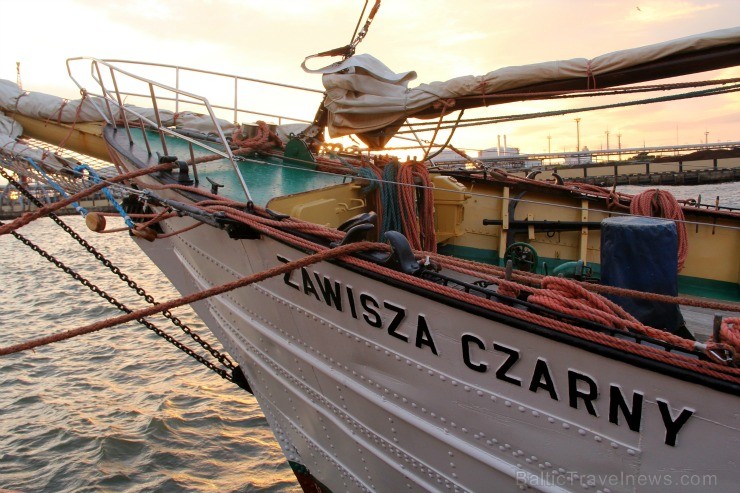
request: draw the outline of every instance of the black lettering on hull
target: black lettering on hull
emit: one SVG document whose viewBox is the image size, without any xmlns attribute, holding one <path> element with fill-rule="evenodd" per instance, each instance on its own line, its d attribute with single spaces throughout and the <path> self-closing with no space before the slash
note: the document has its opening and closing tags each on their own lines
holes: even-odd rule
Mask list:
<svg viewBox="0 0 740 493">
<path fill-rule="evenodd" d="M 621 412 L 630 429 L 639 433 L 642 414 L 643 396 L 641 393 L 633 392 L 632 404 L 629 408 L 624 396 L 623 396 L 619 387 L 613 384 L 610 387 L 609 412 L 609 421 L 615 425 L 619 425 L 619 410 Z"/>
<path fill-rule="evenodd" d="M 379 308 L 379 304 L 373 297 L 366 293 L 362 293 L 360 296 L 360 303 L 365 311 L 363 314 L 363 319 L 371 326 L 377 328 L 382 328 L 382 320 L 377 310 Z"/>
<path fill-rule="evenodd" d="M 395 305 L 389 302 L 385 301 L 383 306 L 395 313 L 393 318 L 387 329 L 388 334 L 392 336 L 405 342 L 408 342 L 408 337 L 405 335 L 397 332 L 397 330 L 404 318 L 405 318 L 406 312 L 405 308 Z"/>
<path fill-rule="evenodd" d="M 670 410 L 670 406 L 668 402 L 660 399 L 656 399 L 666 431 L 665 444 L 675 447 L 678 433 L 694 413 L 694 410 L 686 408 L 682 409 L 677 418 L 674 421 Z"/>
<path fill-rule="evenodd" d="M 559 399 L 547 362 L 539 357 L 535 366 L 529 388 L 529 390 L 536 393 L 540 389 L 546 390 L 554 401 L 558 401 Z"/>
<path fill-rule="evenodd" d="M 434 355 L 438 355 L 437 349 L 433 339 L 424 315 L 419 314 L 417 322 L 416 344 L 415 344 L 417 348 L 421 348 L 424 346 L 428 346 Z"/>
<path fill-rule="evenodd" d="M 593 402 L 598 396 L 598 388 L 595 381 L 586 375 L 572 370 L 568 370 L 569 406 L 578 410 L 578 399 L 582 400 L 589 414 L 599 417 Z M 588 388 L 584 390 L 578 387 L 578 382 L 584 382 Z"/>
<path fill-rule="evenodd" d="M 508 375 L 507 373 L 516 363 L 519 359 L 520 355 L 519 351 L 496 343 L 494 343 L 493 346 L 494 350 L 501 352 L 508 355 L 508 358 L 500 365 L 495 374 L 498 379 L 521 387 L 521 379 Z"/>
</svg>

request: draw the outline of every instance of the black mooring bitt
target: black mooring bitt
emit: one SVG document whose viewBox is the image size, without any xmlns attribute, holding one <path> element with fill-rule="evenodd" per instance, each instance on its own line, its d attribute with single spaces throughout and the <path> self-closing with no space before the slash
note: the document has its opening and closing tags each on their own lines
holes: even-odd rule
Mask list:
<svg viewBox="0 0 740 493">
<path fill-rule="evenodd" d="M 419 262 L 415 258 L 413 252 L 407 239 L 402 233 L 395 231 L 387 231 L 385 235 L 386 240 L 390 243 L 392 249 L 390 254 L 383 264 L 388 267 L 407 274 L 414 274 L 420 270 Z"/>
</svg>

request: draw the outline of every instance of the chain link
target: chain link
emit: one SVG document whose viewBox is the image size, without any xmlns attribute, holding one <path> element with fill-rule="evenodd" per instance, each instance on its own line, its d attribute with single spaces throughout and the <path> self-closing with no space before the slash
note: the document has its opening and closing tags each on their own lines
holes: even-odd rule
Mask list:
<svg viewBox="0 0 740 493">
<path fill-rule="evenodd" d="M 69 275 L 91 291 L 104 299 L 124 313 L 130 313 L 133 311 L 125 305 L 78 273 L 25 237 L 13 230 L 12 235 L 31 249 Z M 216 366 L 173 337 L 165 331 L 159 328 L 154 323 L 140 317 L 137 321 L 158 335 L 218 374 L 223 378 L 228 380 L 232 380 L 231 374 L 225 370 Z M 0 225 L 4 224 L 0 221 Z"/>
<path fill-rule="evenodd" d="M 158 304 L 153 297 L 123 272 L 54 213 L 50 213 L 49 217 L 107 268 L 117 276 L 149 304 L 154 305 Z M 92 291 L 102 297 L 122 311 L 130 314 L 131 310 L 51 255 L 17 232 L 11 232 L 15 237 Z M 233 372 L 235 367 L 232 361 L 224 354 L 214 348 L 177 317 L 168 310 L 164 310 L 162 314 L 215 358 L 225 367 Z M 143 319 L 136 320 L 163 338 L 217 373 L 227 380 L 232 380 L 231 375 L 223 369 L 217 367 L 196 353 L 150 322 Z M 0 166 L 0 174 L 27 198 L 39 208 L 44 205 L 24 187 L 9 175 Z"/>
</svg>

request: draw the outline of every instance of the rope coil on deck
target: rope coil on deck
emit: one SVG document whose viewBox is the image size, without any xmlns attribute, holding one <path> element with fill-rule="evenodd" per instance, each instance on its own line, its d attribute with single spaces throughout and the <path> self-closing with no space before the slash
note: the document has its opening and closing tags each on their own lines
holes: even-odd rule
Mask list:
<svg viewBox="0 0 740 493">
<path fill-rule="evenodd" d="M 667 191 L 656 189 L 650 189 L 633 197 L 630 207 L 630 214 L 654 217 L 661 217 L 675 220 L 677 235 L 678 233 L 678 271 L 682 271 L 688 252 L 688 242 L 684 214 L 680 205 L 673 195 Z"/>
</svg>

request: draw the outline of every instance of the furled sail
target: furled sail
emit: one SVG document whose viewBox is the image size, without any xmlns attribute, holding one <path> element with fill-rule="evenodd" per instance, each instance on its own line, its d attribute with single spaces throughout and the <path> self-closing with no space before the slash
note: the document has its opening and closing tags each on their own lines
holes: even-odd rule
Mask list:
<svg viewBox="0 0 740 493">
<path fill-rule="evenodd" d="M 502 68 L 481 76 L 464 76 L 445 81 L 439 81 L 408 88 L 408 82 L 417 76 L 414 72 L 395 73 L 371 55 L 358 55 L 321 69 L 326 93 L 324 105 L 328 112 L 328 129 L 332 137 L 353 134 L 375 133 L 375 137 L 369 138 L 381 147 L 407 117 L 431 117 L 460 109 L 525 99 L 521 93 L 551 90 L 573 90 L 597 87 L 608 87 L 706 71 L 735 65 L 740 53 L 740 26 L 636 48 L 608 53 L 592 59 L 578 58 Z M 517 92 L 517 96 L 510 99 L 484 100 L 481 95 L 503 94 Z M 444 101 L 447 109 L 440 108 L 440 101 Z"/>
</svg>

